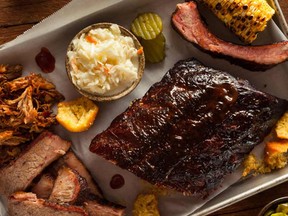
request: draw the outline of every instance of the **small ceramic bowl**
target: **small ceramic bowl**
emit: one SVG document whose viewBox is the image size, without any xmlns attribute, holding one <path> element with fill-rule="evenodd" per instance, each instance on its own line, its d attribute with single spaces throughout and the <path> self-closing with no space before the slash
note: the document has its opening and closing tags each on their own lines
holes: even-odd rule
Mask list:
<svg viewBox="0 0 288 216">
<path fill-rule="evenodd" d="M 270 202 L 265 206 L 264 207 L 260 212 L 258 215 L 259 216 L 265 216 L 265 214 L 267 214 L 269 210 L 275 210 L 279 204 L 284 203 L 288 203 L 288 197 L 282 197 L 277 199 L 276 199 Z"/>
<path fill-rule="evenodd" d="M 145 64 L 145 59 L 143 51 L 142 53 L 138 54 L 138 76 L 136 80 L 129 86 L 123 90 L 123 89 L 118 92 L 110 94 L 105 94 L 103 95 L 95 93 L 88 92 L 82 89 L 73 82 L 72 79 L 70 72 L 72 68 L 71 64 L 69 63 L 69 59 L 67 55 L 66 56 L 66 63 L 65 61 L 66 71 L 69 79 L 78 92 L 92 100 L 97 101 L 110 101 L 118 99 L 128 94 L 134 90 L 141 80 L 144 72 Z M 76 35 L 72 40 L 68 47 L 67 52 L 73 50 L 74 49 L 73 40 L 80 37 L 83 33 L 88 33 L 90 30 L 98 28 L 110 28 L 113 23 L 98 23 L 89 26 L 85 28 L 78 33 Z M 134 43 L 135 48 L 138 50 L 142 48 L 142 46 L 138 40 L 130 31 L 123 27 L 119 25 L 118 26 L 121 32 L 121 35 L 131 37 Z"/>
</svg>

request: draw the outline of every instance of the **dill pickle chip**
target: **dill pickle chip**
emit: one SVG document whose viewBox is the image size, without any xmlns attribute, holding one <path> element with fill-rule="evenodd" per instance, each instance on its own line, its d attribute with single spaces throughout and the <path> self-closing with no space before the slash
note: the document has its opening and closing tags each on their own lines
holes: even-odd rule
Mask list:
<svg viewBox="0 0 288 216">
<path fill-rule="evenodd" d="M 140 41 L 143 47 L 146 61 L 150 62 L 151 63 L 157 63 L 161 61 L 165 58 L 165 44 L 166 40 L 164 35 L 162 34 L 164 33 L 160 33 L 155 39 L 149 40 L 142 40 Z"/>
<path fill-rule="evenodd" d="M 143 13 L 138 15 L 133 21 L 131 25 L 131 31 L 138 37 L 146 40 L 150 40 L 154 39 L 162 32 L 163 28 L 162 20 L 160 16 L 155 13 L 151 12 L 147 13 Z"/>
</svg>

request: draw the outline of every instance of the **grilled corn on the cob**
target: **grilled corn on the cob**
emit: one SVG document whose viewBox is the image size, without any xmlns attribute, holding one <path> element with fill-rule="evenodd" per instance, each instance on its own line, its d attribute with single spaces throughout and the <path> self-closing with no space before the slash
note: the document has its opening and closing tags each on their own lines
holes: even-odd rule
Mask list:
<svg viewBox="0 0 288 216">
<path fill-rule="evenodd" d="M 228 28 L 237 35 L 240 39 L 246 43 L 251 43 L 257 38 L 257 33 L 262 31 L 266 28 L 267 23 L 272 17 L 275 12 L 273 8 L 270 7 L 266 0 L 200 0 L 208 6 L 219 19 L 223 21 Z"/>
</svg>

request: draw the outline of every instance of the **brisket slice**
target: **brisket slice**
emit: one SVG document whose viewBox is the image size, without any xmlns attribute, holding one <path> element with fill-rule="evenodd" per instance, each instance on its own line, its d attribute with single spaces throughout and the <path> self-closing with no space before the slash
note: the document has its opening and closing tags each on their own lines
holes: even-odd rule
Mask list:
<svg viewBox="0 0 288 216">
<path fill-rule="evenodd" d="M 84 202 L 84 208 L 89 215 L 90 216 L 121 216 L 125 215 L 125 209 L 124 207 L 113 204 L 102 199 L 97 199 L 92 200 L 88 200 Z"/>
<path fill-rule="evenodd" d="M 287 108 L 287 102 L 257 90 L 250 86 L 248 81 L 236 79 L 227 73 L 204 66 L 195 59 L 181 60 L 168 71 L 161 81 L 153 85 L 143 97 L 133 102 L 127 110 L 114 119 L 109 127 L 93 139 L 90 146 L 90 150 L 121 167 L 130 171 L 140 177 L 155 185 L 177 190 L 185 194 L 197 194 L 206 195 L 218 187 L 225 175 L 234 171 L 241 163 L 244 157 L 252 150 L 255 145 L 259 144 L 270 131 L 278 119 Z"/>
<path fill-rule="evenodd" d="M 92 194 L 96 195 L 99 197 L 103 198 L 103 195 L 101 190 L 97 183 L 94 180 L 90 173 L 82 162 L 75 154 L 72 150 L 69 150 L 64 156 L 60 158 L 54 163 L 52 167 L 53 169 L 58 171 L 62 166 L 65 166 L 70 168 L 76 171 L 81 177 L 85 178 L 86 181 L 88 185 L 88 188 Z"/>
<path fill-rule="evenodd" d="M 48 174 L 50 173 L 46 173 L 42 175 L 41 174 L 39 181 L 32 186 L 31 191 L 32 192 L 37 195 L 38 198 L 47 199 L 48 199 L 53 189 L 55 180 L 52 175 Z"/>
<path fill-rule="evenodd" d="M 43 199 L 38 199 L 35 194 L 31 193 L 21 192 L 16 192 L 9 197 L 8 204 L 8 211 L 10 216 L 53 216 L 89 216 L 86 212 L 82 207 L 70 205 L 65 204 L 65 205 L 58 204 L 47 201 Z"/>
<path fill-rule="evenodd" d="M 46 131 L 41 133 L 23 152 L 19 157 L 10 164 L 4 168 L 0 169 L 0 195 L 7 197 L 14 192 L 27 189 L 26 188 L 30 185 L 34 178 L 40 174 L 46 167 L 61 156 L 63 156 L 70 147 L 71 143 L 62 139 L 58 136 L 51 133 L 51 132 Z"/>
<path fill-rule="evenodd" d="M 202 19 L 199 13 L 196 2 L 191 1 L 188 2 L 177 4 L 177 8 L 172 17 L 172 22 L 173 26 L 177 31 L 182 36 L 187 40 L 203 50 L 209 53 L 220 57 L 224 57 L 229 60 L 233 63 L 252 70 L 264 70 L 272 67 L 285 61 L 287 61 L 288 57 L 288 41 L 285 41 L 272 44 L 255 46 L 243 46 L 224 41 L 218 38 L 212 33 L 211 33 Z"/>
<path fill-rule="evenodd" d="M 53 189 L 49 197 L 49 201 L 50 201 L 62 204 L 65 203 L 74 204 L 81 196 L 81 192 L 86 190 L 87 188 L 87 184 L 86 180 L 82 177 L 74 170 L 68 167 L 63 166 L 59 169 L 57 178 L 56 178 Z"/>
</svg>

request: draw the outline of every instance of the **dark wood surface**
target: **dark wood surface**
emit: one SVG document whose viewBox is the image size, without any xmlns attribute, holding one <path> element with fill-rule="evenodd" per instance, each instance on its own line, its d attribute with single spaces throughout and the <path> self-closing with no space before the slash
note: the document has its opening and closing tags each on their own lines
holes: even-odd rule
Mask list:
<svg viewBox="0 0 288 216">
<path fill-rule="evenodd" d="M 0 0 L 0 45 L 12 40 L 36 24 L 43 19 L 59 9 L 71 0 Z M 261 208 L 267 203 L 272 200 L 279 197 L 284 196 L 288 196 L 288 182 L 287 182 L 246 199 L 237 203 L 212 214 L 210 215 L 217 216 L 256 216 Z M 282 7 L 282 9 L 287 21 L 288 21 L 288 0 L 278 0 Z"/>
</svg>

